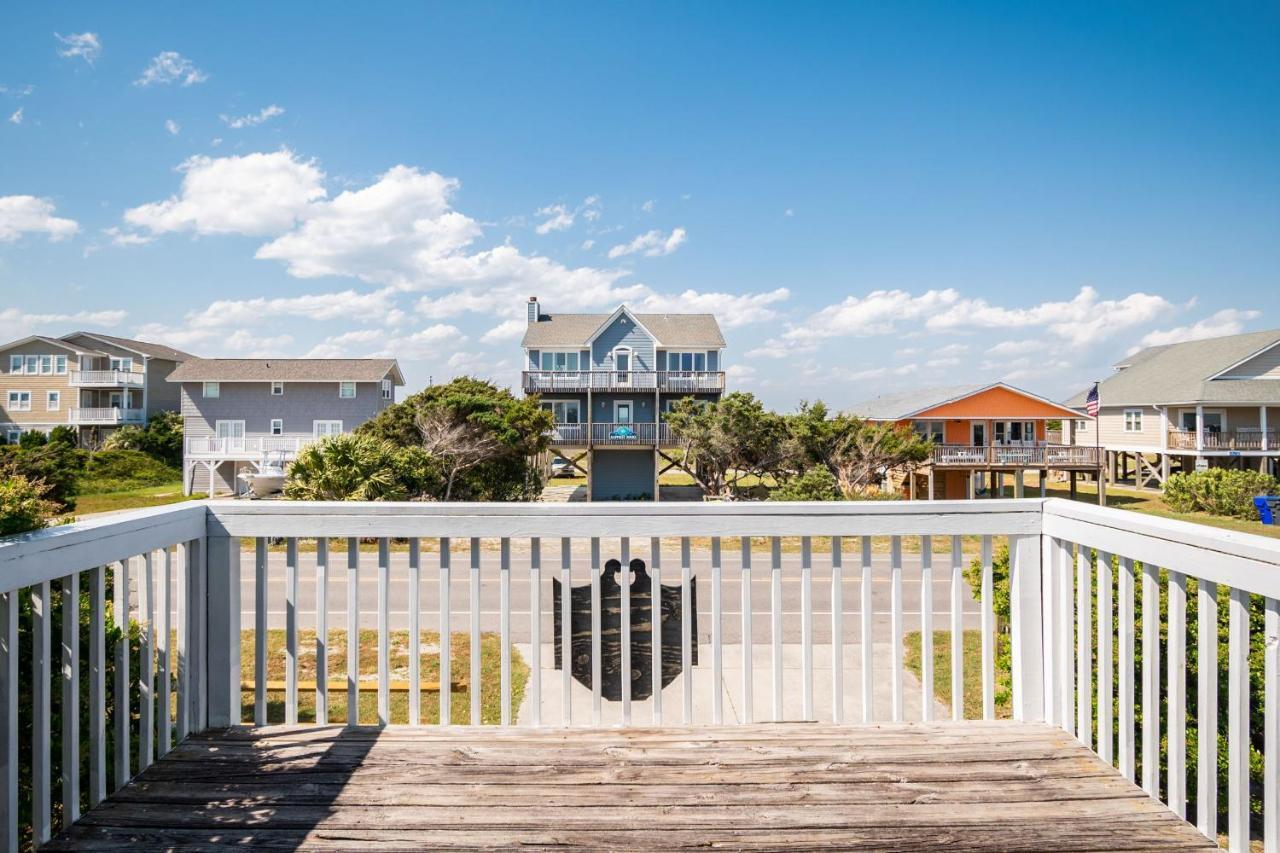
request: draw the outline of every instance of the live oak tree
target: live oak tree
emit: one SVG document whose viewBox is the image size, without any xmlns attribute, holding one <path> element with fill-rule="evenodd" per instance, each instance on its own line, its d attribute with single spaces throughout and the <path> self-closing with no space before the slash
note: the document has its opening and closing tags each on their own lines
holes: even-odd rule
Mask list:
<svg viewBox="0 0 1280 853">
<path fill-rule="evenodd" d="M 789 418 L 790 432 L 807 462 L 825 467 L 835 479 L 841 494 L 847 499 L 859 497 L 872 487 L 882 484 L 891 470 L 910 467 L 927 459 L 932 449 L 932 442 L 920 436 L 909 428 L 891 424 L 873 422 L 842 413 L 831 413 L 823 402 L 803 403 L 799 412 Z"/>
<path fill-rule="evenodd" d="M 708 496 L 731 497 L 740 494 L 744 483 L 792 473 L 797 458 L 796 447 L 790 436 L 785 418 L 767 410 L 751 393 L 733 392 L 714 402 L 705 402 L 689 398 L 679 401 L 666 417 L 670 431 L 679 448 L 680 466 Z"/>
</svg>

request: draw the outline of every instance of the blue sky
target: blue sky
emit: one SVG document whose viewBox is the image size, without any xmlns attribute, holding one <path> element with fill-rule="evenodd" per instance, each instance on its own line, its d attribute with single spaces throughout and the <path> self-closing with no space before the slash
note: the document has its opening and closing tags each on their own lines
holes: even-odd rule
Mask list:
<svg viewBox="0 0 1280 853">
<path fill-rule="evenodd" d="M 0 338 L 86 327 L 169 342 L 201 355 L 397 355 L 413 387 L 464 372 L 514 382 L 524 297 L 537 294 L 547 310 L 715 310 L 725 326 L 732 383 L 784 410 L 818 396 L 839 405 L 898 388 L 1003 379 L 1049 396 L 1066 397 L 1137 345 L 1275 326 L 1280 267 L 1280 14 L 1277 4 L 899 4 L 389 4 L 379 9 L 299 4 L 146 5 L 30 4 L 8 11 L 0 35 Z"/>
</svg>

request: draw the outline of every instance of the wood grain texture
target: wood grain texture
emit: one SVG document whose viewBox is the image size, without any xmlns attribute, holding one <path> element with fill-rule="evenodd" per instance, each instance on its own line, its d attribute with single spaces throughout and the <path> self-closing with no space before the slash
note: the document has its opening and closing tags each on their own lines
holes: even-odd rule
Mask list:
<svg viewBox="0 0 1280 853">
<path fill-rule="evenodd" d="M 214 731 L 192 736 L 42 850 L 158 849 L 393 850 L 490 849 L 534 845 L 554 849 L 913 850 L 982 851 L 1213 850 L 1201 834 L 1110 768 L 1061 728 L 1008 721 L 858 726 L 795 724 L 618 730 L 284 727 Z"/>
</svg>

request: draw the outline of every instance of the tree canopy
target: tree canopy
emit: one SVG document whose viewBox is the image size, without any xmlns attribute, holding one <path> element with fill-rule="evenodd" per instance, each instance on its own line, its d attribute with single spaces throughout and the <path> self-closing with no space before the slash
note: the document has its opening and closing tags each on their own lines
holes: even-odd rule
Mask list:
<svg viewBox="0 0 1280 853">
<path fill-rule="evenodd" d="M 731 497 L 739 495 L 746 483 L 784 476 L 792 472 L 797 458 L 796 449 L 784 417 L 766 409 L 753 394 L 733 391 L 714 403 L 687 398 L 678 402 L 666 417 L 669 427 L 682 455 L 681 466 L 708 496 Z"/>
<path fill-rule="evenodd" d="M 799 412 L 789 418 L 790 432 L 807 462 L 825 467 L 835 479 L 839 490 L 845 498 L 858 497 L 871 488 L 882 484 L 889 471 L 926 461 L 932 449 L 932 442 L 908 428 L 894 424 L 873 422 L 842 413 L 832 414 L 821 401 L 802 404 Z"/>
</svg>

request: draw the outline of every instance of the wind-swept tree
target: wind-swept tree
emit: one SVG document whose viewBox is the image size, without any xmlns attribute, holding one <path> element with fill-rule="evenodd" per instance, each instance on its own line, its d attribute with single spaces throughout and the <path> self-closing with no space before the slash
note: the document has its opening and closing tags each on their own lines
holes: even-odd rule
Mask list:
<svg viewBox="0 0 1280 853">
<path fill-rule="evenodd" d="M 798 455 L 783 417 L 767 410 L 751 393 L 733 392 L 714 402 L 703 402 L 689 398 L 679 401 L 667 416 L 670 431 L 677 443 L 682 459 L 680 467 L 690 475 L 707 496 L 732 497 L 740 494 L 744 482 L 789 474 L 793 469 Z"/>
<path fill-rule="evenodd" d="M 904 467 L 909 468 L 928 459 L 933 442 L 920 436 L 908 427 L 869 421 L 850 415 L 830 412 L 823 402 L 803 403 L 799 413 L 789 418 L 790 431 L 808 461 L 825 467 L 835 479 L 839 489 L 846 499 L 858 497 L 874 486 L 882 484 L 890 471 Z"/>
</svg>

